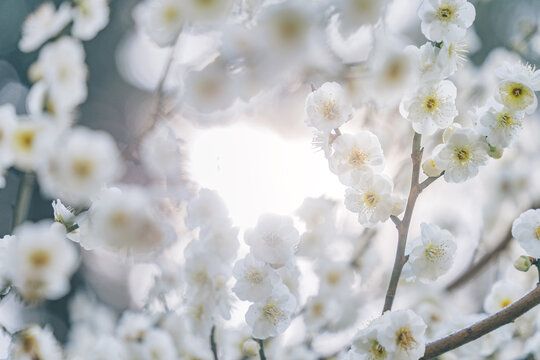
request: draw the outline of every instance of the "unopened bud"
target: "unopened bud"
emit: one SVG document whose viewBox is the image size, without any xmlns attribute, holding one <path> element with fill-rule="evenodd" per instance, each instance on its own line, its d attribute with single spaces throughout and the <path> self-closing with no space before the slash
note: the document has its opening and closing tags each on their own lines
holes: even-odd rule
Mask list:
<svg viewBox="0 0 540 360">
<path fill-rule="evenodd" d="M 255 341 L 251 339 L 248 339 L 243 343 L 242 350 L 244 356 L 256 356 L 258 353 L 260 348 L 259 344 Z"/>
<path fill-rule="evenodd" d="M 514 266 L 517 270 L 525 272 L 527 272 L 530 268 L 532 264 L 530 257 L 522 255 L 514 262 Z"/>
<path fill-rule="evenodd" d="M 502 157 L 503 153 L 504 150 L 501 148 L 494 147 L 490 145 L 488 155 L 494 159 L 499 159 Z"/>
<path fill-rule="evenodd" d="M 440 175 L 442 171 L 442 170 L 436 168 L 435 164 L 432 158 L 427 158 L 422 165 L 422 169 L 425 175 L 429 177 L 436 177 Z"/>
</svg>

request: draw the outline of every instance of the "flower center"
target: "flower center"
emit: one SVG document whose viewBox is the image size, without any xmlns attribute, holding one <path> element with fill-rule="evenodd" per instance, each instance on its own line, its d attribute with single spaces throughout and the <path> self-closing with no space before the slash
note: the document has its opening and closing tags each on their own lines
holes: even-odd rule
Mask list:
<svg viewBox="0 0 540 360">
<path fill-rule="evenodd" d="M 51 260 L 50 253 L 45 250 L 41 249 L 38 249 L 31 253 L 29 259 L 31 264 L 36 267 L 41 268 L 46 266 L 49 265 Z"/>
<path fill-rule="evenodd" d="M 450 7 L 443 7 L 438 10 L 437 16 L 439 20 L 443 22 L 447 22 L 451 21 L 454 13 L 453 9 Z"/>
<path fill-rule="evenodd" d="M 248 275 L 248 277 L 247 277 L 250 284 L 253 285 L 259 284 L 263 281 L 263 277 L 261 273 L 260 272 L 256 270 L 252 270 Z"/>
<path fill-rule="evenodd" d="M 469 161 L 470 159 L 470 154 L 469 150 L 465 147 L 463 147 L 455 149 L 455 156 L 460 163 L 464 163 Z"/>
<path fill-rule="evenodd" d="M 23 352 L 29 355 L 37 354 L 39 349 L 39 344 L 36 338 L 32 335 L 27 333 L 23 333 L 21 337 L 22 343 Z"/>
<path fill-rule="evenodd" d="M 72 163 L 72 168 L 74 173 L 79 179 L 83 179 L 88 177 L 92 174 L 93 170 L 94 167 L 92 162 L 88 159 L 74 159 Z"/>
<path fill-rule="evenodd" d="M 172 23 L 176 21 L 178 19 L 179 15 L 179 9 L 174 6 L 169 6 L 164 10 L 163 15 L 164 20 L 168 23 Z"/>
<path fill-rule="evenodd" d="M 327 274 L 327 280 L 329 284 L 334 285 L 338 284 L 339 283 L 341 279 L 341 275 L 339 271 L 335 270 L 331 271 Z"/>
<path fill-rule="evenodd" d="M 322 317 L 324 314 L 324 308 L 325 308 L 323 303 L 319 302 L 313 305 L 313 313 L 318 317 Z"/>
<path fill-rule="evenodd" d="M 264 242 L 269 245 L 272 246 L 274 246 L 279 244 L 283 241 L 282 240 L 278 235 L 273 232 L 266 234 L 263 238 Z"/>
<path fill-rule="evenodd" d="M 370 207 L 375 207 L 378 201 L 378 199 L 376 195 L 372 192 L 369 192 L 364 195 L 364 203 Z"/>
<path fill-rule="evenodd" d="M 443 256 L 444 256 L 446 252 L 444 247 L 440 246 L 437 246 L 431 243 L 430 244 L 426 246 L 425 251 L 426 258 L 431 261 L 435 261 L 439 259 Z"/>
<path fill-rule="evenodd" d="M 275 326 L 280 320 L 284 320 L 286 317 L 285 315 L 279 308 L 275 303 L 267 303 L 263 308 L 263 314 L 264 318 L 268 320 Z"/>
<path fill-rule="evenodd" d="M 326 100 L 328 101 L 325 101 L 322 107 L 321 111 L 325 119 L 331 121 L 333 120 L 337 117 L 338 113 L 337 113 L 334 101 L 330 100 Z"/>
<path fill-rule="evenodd" d="M 32 149 L 36 133 L 37 132 L 33 129 L 23 129 L 19 131 L 18 131 L 15 136 L 15 140 L 18 148 L 23 151 L 28 152 L 30 152 Z"/>
<path fill-rule="evenodd" d="M 538 226 L 535 231 L 535 235 L 538 240 L 540 240 L 540 226 Z"/>
<path fill-rule="evenodd" d="M 512 303 L 512 300 L 508 299 L 504 299 L 502 300 L 501 300 L 500 304 L 501 308 L 505 308 L 506 307 Z"/>
<path fill-rule="evenodd" d="M 359 166 L 364 165 L 366 161 L 368 156 L 366 153 L 358 151 L 359 150 L 353 149 L 355 150 L 352 150 L 349 156 L 349 164 L 353 166 Z"/>
<path fill-rule="evenodd" d="M 436 110 L 438 106 L 438 102 L 436 98 L 432 96 L 430 96 L 426 98 L 424 102 L 424 106 L 426 110 L 428 113 L 432 113 Z"/>
<path fill-rule="evenodd" d="M 507 113 L 500 113 L 497 118 L 497 125 L 502 128 L 512 128 L 519 125 L 519 122 L 515 120 L 511 114 Z"/>
<path fill-rule="evenodd" d="M 372 345 L 370 351 L 373 356 L 374 354 L 374 359 L 385 359 L 386 357 L 386 350 L 377 340 L 373 340 Z"/>
<path fill-rule="evenodd" d="M 396 341 L 398 346 L 402 349 L 406 351 L 413 349 L 417 344 L 417 342 L 414 337 L 410 329 L 408 328 L 401 328 L 397 333 L 397 337 Z"/>
</svg>

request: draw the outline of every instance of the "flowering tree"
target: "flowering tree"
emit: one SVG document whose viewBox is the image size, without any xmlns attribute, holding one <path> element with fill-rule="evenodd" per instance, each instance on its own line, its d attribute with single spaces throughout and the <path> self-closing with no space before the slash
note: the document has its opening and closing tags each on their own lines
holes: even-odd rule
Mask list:
<svg viewBox="0 0 540 360">
<path fill-rule="evenodd" d="M 422 0 L 417 8 L 417 32 L 423 36 L 416 46 L 387 21 L 390 11 L 400 1 L 378 0 L 257 1 L 251 0 L 143 0 L 131 10 L 136 29 L 169 55 L 153 94 L 154 103 L 141 131 L 123 147 L 109 133 L 77 125 L 78 108 L 88 97 L 85 43 L 99 35 L 109 22 L 109 3 L 105 0 L 76 0 L 72 3 L 44 3 L 25 19 L 18 49 L 38 56 L 27 72 L 31 85 L 26 98 L 26 114 L 17 114 L 13 104 L 0 105 L 0 181 L 4 187 L 6 171 L 16 171 L 21 177 L 11 231 L 0 240 L 0 299 L 14 298 L 27 308 L 71 294 L 70 279 L 88 256 L 110 256 L 122 262 L 153 264 L 156 275 L 142 306 L 117 312 L 95 295 L 89 280 L 85 290 L 70 295 L 69 332 L 61 345 L 48 325 L 28 323 L 13 329 L 0 321 L 10 342 L 8 359 L 133 359 L 156 360 L 193 359 L 368 359 L 540 359 L 538 308 L 540 293 L 532 266 L 540 268 L 540 214 L 527 183 L 534 175 L 518 169 L 532 168 L 538 149 L 525 147 L 519 140 L 535 134 L 534 116 L 540 84 L 540 73 L 513 53 L 503 52 L 479 69 L 465 61 L 477 11 L 467 0 Z M 186 172 L 184 144 L 174 125 L 185 120 L 210 127 L 262 106 L 269 96 L 305 98 L 304 123 L 315 131 L 313 144 L 321 150 L 330 170 L 345 188 L 343 198 L 306 198 L 295 214 L 261 214 L 250 229 L 236 227 L 224 201 L 216 191 L 199 187 Z M 494 200 L 485 207 L 484 233 L 505 235 L 495 244 L 478 243 L 467 265 L 452 273 L 460 248 L 473 237 L 442 221 L 413 222 L 413 211 L 424 195 L 437 189 L 441 195 L 457 183 L 473 182 L 475 178 L 485 182 Z M 490 289 L 480 309 L 463 309 L 455 290 L 471 282 L 487 266 L 509 274 L 487 279 Z M 27 218 L 35 183 L 44 197 L 53 200 L 50 219 L 31 223 Z M 189 52 L 184 36 L 210 34 L 216 39 L 205 54 L 183 63 L 180 58 Z M 180 94 L 166 86 L 179 62 L 183 64 Z M 494 262 L 504 250 L 515 260 Z M 432 200 L 432 207 L 440 207 L 452 197 Z M 356 224 L 342 220 L 353 213 Z M 526 201 L 515 200 L 526 192 Z M 467 215 L 466 203 L 459 210 Z"/>
</svg>

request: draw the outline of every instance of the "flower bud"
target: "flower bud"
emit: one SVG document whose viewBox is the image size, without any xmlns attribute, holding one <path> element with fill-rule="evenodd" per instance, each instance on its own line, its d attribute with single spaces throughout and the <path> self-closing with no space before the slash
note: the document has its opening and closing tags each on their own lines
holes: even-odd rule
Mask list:
<svg viewBox="0 0 540 360">
<path fill-rule="evenodd" d="M 251 339 L 248 339 L 243 343 L 242 350 L 244 356 L 256 356 L 258 353 L 260 348 L 259 344 L 255 341 Z"/>
<path fill-rule="evenodd" d="M 422 165 L 422 169 L 425 175 L 429 177 L 436 177 L 440 175 L 442 171 L 443 170 L 436 169 L 434 161 L 431 159 L 433 158 L 429 158 L 424 161 Z"/>
<path fill-rule="evenodd" d="M 499 159 L 502 157 L 504 149 L 500 148 L 494 147 L 490 145 L 489 147 L 490 149 L 488 153 L 489 156 L 494 159 Z"/>
<path fill-rule="evenodd" d="M 514 266 L 517 270 L 525 272 L 527 272 L 530 268 L 532 264 L 530 257 L 522 255 L 514 262 Z"/>
</svg>

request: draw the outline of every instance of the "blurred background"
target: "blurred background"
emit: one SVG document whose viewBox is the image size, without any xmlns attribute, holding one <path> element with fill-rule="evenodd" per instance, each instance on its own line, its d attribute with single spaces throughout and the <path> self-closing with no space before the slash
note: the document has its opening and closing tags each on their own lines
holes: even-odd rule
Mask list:
<svg viewBox="0 0 540 360">
<path fill-rule="evenodd" d="M 187 175 L 198 186 L 216 189 L 225 200 L 235 224 L 243 229 L 254 225 L 259 214 L 265 212 L 292 214 L 300 205 L 305 197 L 325 195 L 342 202 L 344 188 L 330 171 L 323 155 L 314 151 L 311 144 L 313 133 L 304 124 L 303 106 L 305 97 L 309 90 L 308 84 L 297 84 L 262 104 L 259 111 L 238 115 L 222 124 L 207 125 L 181 116 L 171 123 L 185 143 Z M 157 85 L 168 55 L 168 49 L 157 48 L 135 30 L 131 13 L 135 0 L 110 0 L 110 23 L 96 38 L 84 44 L 89 72 L 87 101 L 80 107 L 77 122 L 91 128 L 105 130 L 114 136 L 120 148 L 124 148 L 144 127 L 152 106 L 153 90 Z M 514 52 L 532 64 L 540 63 L 540 0 L 485 0 L 472 2 L 476 8 L 476 19 L 469 43 L 469 63 L 480 67 L 494 49 L 501 48 Z M 464 262 L 468 261 L 467 252 L 474 248 L 486 217 L 484 206 L 494 190 L 486 189 L 485 181 L 494 171 L 486 170 L 487 175 L 462 185 L 436 184 L 419 206 L 414 218 L 425 220 L 435 218 L 450 228 L 460 223 L 456 236 L 475 240 L 459 249 Z M 27 74 L 29 66 L 36 60 L 37 52 L 23 54 L 17 47 L 24 18 L 44 2 L 33 0 L 0 0 L 0 104 L 9 103 L 16 105 L 18 115 L 26 112 L 25 101 L 30 84 Z M 95 259 L 86 253 L 84 265 L 72 280 L 72 292 L 88 287 L 94 289 L 100 299 L 119 311 L 130 307 L 137 308 L 152 277 L 151 269 L 143 265 L 123 264 L 111 259 Z M 185 70 L 182 66 L 201 55 L 215 41 L 212 34 L 186 34 L 177 66 L 171 72 L 165 88 L 171 94 L 181 91 Z M 418 46 L 424 42 L 416 12 L 419 0 L 394 0 L 386 20 Z M 58 338 L 64 341 L 67 328 L 67 297 L 58 301 L 48 302 L 24 312 L 22 320 L 52 324 Z M 10 232 L 12 212 L 22 174 L 13 169 L 6 176 L 7 185 L 0 193 L 0 232 L 2 236 Z M 52 217 L 51 199 L 43 198 L 36 186 L 28 218 L 33 221 Z M 21 319 L 16 299 L 8 299 L 0 304 L 0 317 L 6 325 L 15 326 Z M 397 149 L 386 151 L 392 142 L 390 136 L 382 137 L 386 155 L 402 153 L 394 162 L 395 178 L 399 178 L 399 164 L 408 156 L 400 143 Z M 354 216 L 345 213 L 342 225 L 357 229 Z M 135 169 L 126 174 L 126 181 L 144 183 Z M 378 237 L 394 236 L 391 224 L 386 224 Z M 512 220 L 517 214 L 511 210 L 507 217 Z M 434 204 L 441 205 L 438 211 L 432 210 Z M 538 118 L 534 117 L 529 121 L 538 123 Z M 133 278 L 143 280 L 134 283 Z"/>
</svg>

